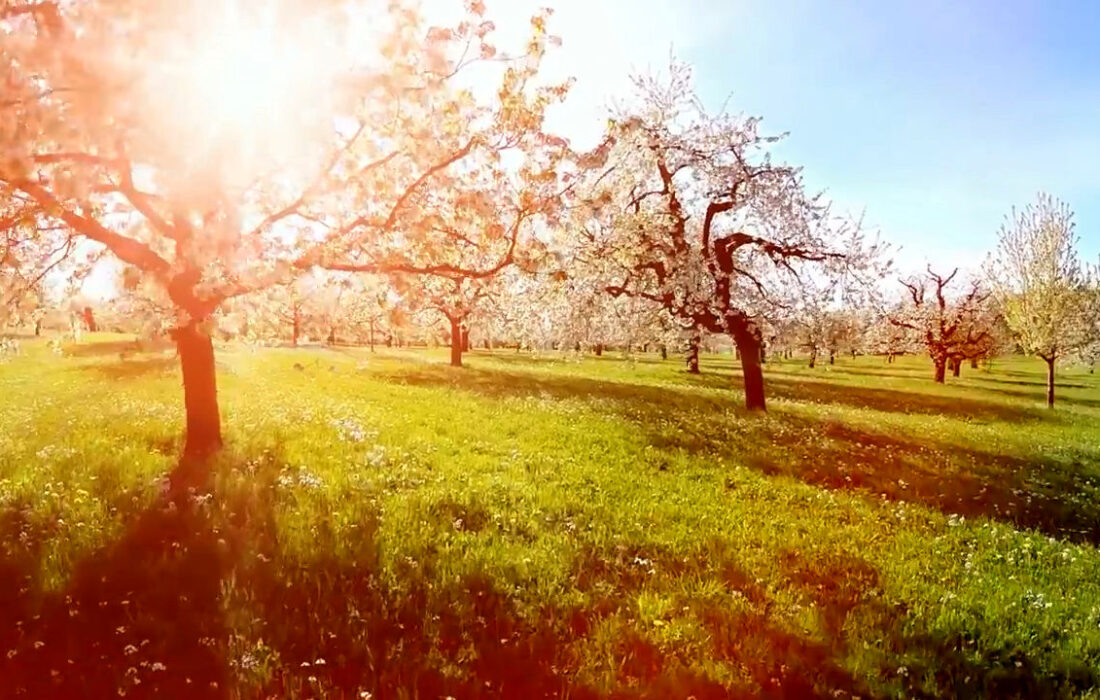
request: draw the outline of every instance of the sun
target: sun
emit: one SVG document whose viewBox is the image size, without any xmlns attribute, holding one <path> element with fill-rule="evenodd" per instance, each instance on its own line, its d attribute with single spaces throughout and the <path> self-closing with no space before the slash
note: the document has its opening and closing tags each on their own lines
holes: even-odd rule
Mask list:
<svg viewBox="0 0 1100 700">
<path fill-rule="evenodd" d="M 293 57 L 275 27 L 268 24 L 249 25 L 242 24 L 225 28 L 198 44 L 187 68 L 185 86 L 189 107 L 199 112 L 216 129 L 237 129 L 262 126 L 278 120 L 280 113 L 294 105 L 305 94 L 309 76 L 304 75 L 308 57 L 303 54 Z"/>
<path fill-rule="evenodd" d="M 248 173 L 270 163 L 295 159 L 319 131 L 330 130 L 336 86 L 347 65 L 336 14 L 317 3 L 302 1 L 277 3 L 254 0 L 191 0 L 168 6 L 155 40 L 140 61 L 146 122 L 163 153 L 185 164 L 184 172 L 218 168 L 220 172 L 239 172 L 245 180 Z"/>
</svg>

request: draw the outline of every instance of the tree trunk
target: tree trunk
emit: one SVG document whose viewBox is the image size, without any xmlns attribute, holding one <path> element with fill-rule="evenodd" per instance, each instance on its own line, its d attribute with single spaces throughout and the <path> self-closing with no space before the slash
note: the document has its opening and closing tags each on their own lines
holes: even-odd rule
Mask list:
<svg viewBox="0 0 1100 700">
<path fill-rule="evenodd" d="M 686 361 L 687 363 L 687 371 L 691 374 L 700 374 L 699 364 L 700 336 L 696 334 L 690 339 Z"/>
<path fill-rule="evenodd" d="M 42 324 L 42 320 L 40 319 L 35 321 L 34 329 L 34 333 L 35 337 L 40 337 L 41 333 Z"/>
<path fill-rule="evenodd" d="M 816 347 L 812 347 L 810 353 L 808 367 L 812 369 L 816 366 L 817 355 L 817 351 Z"/>
<path fill-rule="evenodd" d="M 934 377 L 936 383 L 944 383 L 946 374 L 946 359 L 934 359 L 935 369 L 935 373 Z"/>
<path fill-rule="evenodd" d="M 1048 408 L 1053 408 L 1055 401 L 1055 357 L 1044 358 L 1047 364 L 1047 402 Z"/>
<path fill-rule="evenodd" d="M 594 352 L 597 357 L 602 357 L 604 347 L 602 343 L 595 344 Z"/>
<path fill-rule="evenodd" d="M 766 342 L 762 339 L 757 341 L 759 344 L 759 360 L 760 364 L 765 364 L 767 361 L 767 346 Z"/>
<path fill-rule="evenodd" d="M 293 311 L 292 324 L 292 343 L 293 347 L 298 347 L 301 327 L 301 315 L 299 307 L 295 306 Z"/>
<path fill-rule="evenodd" d="M 978 369 L 979 367 L 979 361 L 977 357 L 974 357 L 970 358 L 970 365 L 972 369 Z"/>
<path fill-rule="evenodd" d="M 960 377 L 962 361 L 961 358 L 952 361 L 952 371 L 953 377 L 957 378 Z"/>
<path fill-rule="evenodd" d="M 829 355 L 829 364 L 831 365 L 835 365 L 835 359 L 836 351 L 831 349 L 830 348 Z"/>
<path fill-rule="evenodd" d="M 667 346 L 662 344 L 660 347 L 660 355 L 662 360 L 667 360 L 668 354 L 667 350 Z"/>
<path fill-rule="evenodd" d="M 85 328 L 88 332 L 97 332 L 97 326 L 95 321 L 93 309 L 90 307 L 84 307 L 82 314 Z"/>
<path fill-rule="evenodd" d="M 330 346 L 334 346 L 336 343 L 336 331 L 335 327 L 330 327 L 330 331 L 327 338 L 327 344 Z"/>
<path fill-rule="evenodd" d="M 457 319 L 450 319 L 451 328 L 450 343 L 450 364 L 454 367 L 462 367 L 463 342 L 463 335 L 460 323 Z"/>
<path fill-rule="evenodd" d="M 373 318 L 369 323 L 369 343 L 370 351 L 373 352 L 375 351 L 374 324 Z"/>
<path fill-rule="evenodd" d="M 761 360 L 764 353 L 761 342 L 755 328 L 748 327 L 734 329 L 733 339 L 740 351 L 741 364 L 744 381 L 744 388 L 746 408 L 750 410 L 766 411 L 765 392 Z"/>
<path fill-rule="evenodd" d="M 468 327 L 464 326 L 461 331 L 462 347 L 463 352 L 469 352 L 470 348 L 470 333 Z"/>
<path fill-rule="evenodd" d="M 200 330 L 197 323 L 193 323 L 175 330 L 175 336 L 183 377 L 186 419 L 186 433 L 183 457 L 186 462 L 204 462 L 221 448 L 222 444 L 220 417 L 217 394 L 214 348 L 211 338 Z"/>
</svg>

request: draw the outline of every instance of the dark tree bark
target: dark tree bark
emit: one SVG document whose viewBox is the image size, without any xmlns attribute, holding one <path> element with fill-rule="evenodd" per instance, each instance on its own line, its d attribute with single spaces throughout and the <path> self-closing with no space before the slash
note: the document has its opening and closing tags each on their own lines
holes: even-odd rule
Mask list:
<svg viewBox="0 0 1100 700">
<path fill-rule="evenodd" d="M 594 352 L 597 357 L 602 357 L 603 353 L 604 347 L 602 343 L 597 343 L 594 348 Z"/>
<path fill-rule="evenodd" d="M 301 325 L 301 310 L 299 305 L 295 304 L 293 308 L 292 317 L 292 343 L 293 347 L 298 347 L 300 337 Z"/>
<path fill-rule="evenodd" d="M 456 318 L 450 318 L 451 331 L 450 334 L 450 364 L 454 367 L 462 367 L 463 342 L 463 331 L 460 320 Z"/>
<path fill-rule="evenodd" d="M 337 341 L 336 335 L 336 331 L 335 327 L 330 327 L 330 331 L 327 338 L 327 344 L 331 346 L 335 345 Z"/>
<path fill-rule="evenodd" d="M 217 394 L 215 359 L 212 339 L 201 330 L 196 322 L 179 328 L 174 333 L 183 376 L 186 419 L 186 433 L 183 457 L 186 462 L 201 463 L 206 461 L 222 447 L 220 415 Z"/>
<path fill-rule="evenodd" d="M 42 323 L 42 319 L 36 319 L 34 326 L 34 335 L 39 338 L 41 334 Z"/>
<path fill-rule="evenodd" d="M 741 363 L 744 381 L 744 387 L 746 406 L 749 410 L 766 411 L 765 392 L 761 360 L 764 353 L 759 333 L 755 328 L 738 325 L 734 327 L 733 338 L 740 351 Z"/>
<path fill-rule="evenodd" d="M 1043 358 L 1047 364 L 1047 402 L 1048 408 L 1053 408 L 1055 403 L 1055 357 L 1051 356 Z"/>
<path fill-rule="evenodd" d="M 369 343 L 370 351 L 373 352 L 375 351 L 374 324 L 375 325 L 372 318 L 369 323 Z"/>
<path fill-rule="evenodd" d="M 92 307 L 84 307 L 82 313 L 83 320 L 85 328 L 88 332 L 97 332 L 97 325 L 94 317 L 94 313 Z"/>
<path fill-rule="evenodd" d="M 470 335 L 469 328 L 464 326 L 461 331 L 461 335 L 462 345 L 463 352 L 470 352 Z"/>
<path fill-rule="evenodd" d="M 979 369 L 979 358 L 976 356 L 970 358 L 970 365 L 972 369 Z"/>
<path fill-rule="evenodd" d="M 962 358 L 957 358 L 952 361 L 952 371 L 953 377 L 959 378 L 961 373 Z"/>
<path fill-rule="evenodd" d="M 662 344 L 659 349 L 661 358 L 663 360 L 667 360 L 668 355 L 667 346 Z"/>
<path fill-rule="evenodd" d="M 687 371 L 691 374 L 700 374 L 699 364 L 700 336 L 697 334 L 692 336 L 690 340 L 686 359 L 687 365 Z"/>
<path fill-rule="evenodd" d="M 836 350 L 830 349 L 829 354 L 829 364 L 831 365 L 835 365 Z"/>
<path fill-rule="evenodd" d="M 816 347 L 811 347 L 808 365 L 809 368 L 815 368 L 816 364 L 817 356 L 817 351 Z"/>
<path fill-rule="evenodd" d="M 758 355 L 760 364 L 765 364 L 767 361 L 767 343 L 761 339 L 758 340 L 759 346 L 759 351 Z"/>
<path fill-rule="evenodd" d="M 946 358 L 938 358 L 934 360 L 935 371 L 934 378 L 936 383 L 944 383 L 946 375 Z"/>
</svg>

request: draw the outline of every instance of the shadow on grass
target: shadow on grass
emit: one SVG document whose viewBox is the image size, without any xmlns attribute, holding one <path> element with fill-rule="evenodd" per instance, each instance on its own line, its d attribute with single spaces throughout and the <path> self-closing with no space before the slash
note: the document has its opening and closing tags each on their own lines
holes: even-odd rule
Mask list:
<svg viewBox="0 0 1100 700">
<path fill-rule="evenodd" d="M 67 356 L 78 358 L 101 357 L 113 355 L 117 356 L 121 353 L 130 353 L 140 351 L 143 346 L 135 340 L 121 340 L 117 341 L 110 341 L 83 343 L 78 344 L 68 343 L 63 346 Z"/>
<path fill-rule="evenodd" d="M 526 351 L 518 353 L 511 351 L 486 351 L 479 349 L 468 351 L 467 356 L 491 358 L 494 364 L 526 366 L 539 365 L 563 365 L 575 363 L 579 361 L 598 362 L 620 365 L 624 360 L 624 352 L 617 350 L 608 350 L 600 357 L 591 352 L 580 352 L 546 351 L 536 354 Z M 680 366 L 684 364 L 683 359 L 671 353 L 667 359 L 662 360 L 658 354 L 651 351 L 647 353 L 635 352 L 629 356 L 629 360 L 637 364 Z"/>
<path fill-rule="evenodd" d="M 42 558 L 58 531 L 37 530 L 20 507 L 0 510 L 0 672 L 5 697 L 52 698 L 99 697 L 324 697 L 587 698 L 610 697 L 783 698 L 876 697 L 865 681 L 845 671 L 844 657 L 855 644 L 870 640 L 935 678 L 934 693 L 925 685 L 909 688 L 913 696 L 1052 697 L 1069 688 L 1088 689 L 1099 680 L 1088 669 L 1075 676 L 1039 672 L 1024 653 L 977 649 L 956 640 L 904 633 L 905 606 L 885 602 L 877 571 L 865 561 L 838 553 L 777 552 L 779 570 L 787 585 L 818 608 L 825 637 L 815 640 L 789 630 L 768 591 L 738 564 L 735 546 L 721 540 L 702 542 L 693 553 L 629 544 L 606 549 L 577 548 L 569 580 L 585 602 L 572 607 L 551 599 L 533 612 L 514 597 L 515 586 L 482 573 L 455 577 L 433 548 L 415 558 L 384 553 L 377 537 L 378 515 L 368 504 L 353 504 L 354 536 L 331 532 L 328 520 L 310 523 L 310 550 L 294 555 L 278 518 L 291 517 L 294 498 L 279 487 L 280 460 L 270 455 L 225 466 L 217 494 L 195 494 L 173 506 L 166 499 L 114 498 L 136 510 L 121 535 L 77 561 L 61 591 L 42 589 Z M 634 619 L 635 599 L 641 591 L 681 592 L 683 580 L 703 581 L 746 602 L 736 609 L 705 596 L 689 598 L 677 614 L 694 618 L 706 633 L 705 648 L 671 646 L 656 639 Z M 608 686 L 598 691 L 577 681 L 580 666 L 595 659 L 609 668 Z M 698 674 L 700 654 L 738 670 L 736 679 L 723 685 Z M 895 662 L 885 661 L 877 679 L 896 679 Z M 595 635 L 600 626 L 613 625 L 611 638 Z"/>
<path fill-rule="evenodd" d="M 221 649 L 226 635 L 218 598 L 229 563 L 210 524 L 200 512 L 157 506 L 135 515 L 123 535 L 75 564 L 63 591 L 42 590 L 39 578 L 41 562 L 33 557 L 56 533 L 35 532 L 29 523 L 10 517 L 2 530 L 5 557 L 0 565 L 0 645 L 7 653 L 0 661 L 5 697 L 58 698 L 135 696 L 140 697 L 218 697 L 227 684 L 228 670 Z M 22 542 L 22 552 L 10 546 Z"/>
<path fill-rule="evenodd" d="M 982 384 L 981 390 L 1007 396 L 1014 400 L 1027 401 L 1033 404 L 1042 404 L 1045 408 L 1046 396 L 1045 383 L 1031 391 L 1015 388 Z M 1089 398 L 1078 396 L 1072 393 L 1068 394 L 1061 390 L 1079 388 L 1090 388 L 1085 385 L 1067 385 L 1057 384 L 1056 389 L 1056 407 L 1066 405 L 1087 408 L 1100 408 L 1100 399 Z"/>
<path fill-rule="evenodd" d="M 999 454 L 932 441 L 920 441 L 855 427 L 836 421 L 815 419 L 776 409 L 764 417 L 744 413 L 738 392 L 704 394 L 684 389 L 511 371 L 421 366 L 378 376 L 392 382 L 427 387 L 448 386 L 492 397 L 527 396 L 594 400 L 638 424 L 655 447 L 728 457 L 769 475 L 787 476 L 830 489 L 860 489 L 896 500 L 923 504 L 954 515 L 990 517 L 1072 541 L 1100 543 L 1100 502 L 1084 495 L 1100 489 L 1100 475 L 1095 472 L 1100 456 L 1094 452 L 1078 454 L 1066 461 Z M 892 410 L 984 418 L 1012 422 L 1027 416 L 1046 420 L 1044 412 L 932 395 L 793 382 L 772 378 L 768 380 L 773 396 Z M 704 386 L 720 386 L 716 377 L 697 379 Z"/>
<path fill-rule="evenodd" d="M 119 381 L 141 379 L 163 374 L 174 371 L 179 367 L 179 360 L 173 357 L 159 356 L 140 357 L 105 363 L 97 363 L 84 365 L 78 368 L 82 371 L 92 372 L 112 381 Z"/>
<path fill-rule="evenodd" d="M 1030 408 L 963 397 L 846 385 L 826 381 L 818 378 L 793 375 L 773 374 L 765 378 L 770 398 L 863 408 L 886 412 L 937 415 L 984 420 L 1015 421 L 1049 419 L 1050 415 Z M 685 375 L 691 383 L 712 388 L 739 389 L 740 379 L 727 374 L 702 374 L 698 375 Z"/>
</svg>

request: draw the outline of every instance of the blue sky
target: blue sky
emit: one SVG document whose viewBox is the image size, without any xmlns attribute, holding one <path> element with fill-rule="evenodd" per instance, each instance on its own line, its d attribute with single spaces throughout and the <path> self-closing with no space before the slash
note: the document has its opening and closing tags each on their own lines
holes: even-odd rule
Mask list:
<svg viewBox="0 0 1100 700">
<path fill-rule="evenodd" d="M 582 146 L 596 143 L 605 125 L 609 101 L 630 93 L 629 73 L 664 69 L 671 53 L 694 64 L 699 91 L 714 109 L 728 100 L 731 110 L 764 117 L 764 130 L 791 134 L 775 151 L 778 158 L 803 167 L 810 187 L 826 191 L 841 211 L 866 214 L 864 221 L 903 249 L 897 259 L 902 272 L 933 265 L 976 270 L 996 242 L 996 231 L 1013 205 L 1023 206 L 1045 189 L 1074 207 L 1083 259 L 1095 263 L 1100 252 L 1100 0 L 919 0 L 486 0 L 503 46 L 515 46 L 526 38 L 532 12 L 545 5 L 555 8 L 549 29 L 563 38 L 563 46 L 549 54 L 545 67 L 548 79 L 576 78 L 576 85 L 551 126 Z M 422 0 L 430 17 L 447 17 L 461 7 L 460 0 Z"/>
<path fill-rule="evenodd" d="M 548 67 L 577 79 L 564 123 L 575 140 L 594 142 L 603 126 L 608 98 L 627 93 L 629 72 L 665 68 L 671 50 L 694 65 L 699 88 L 707 102 L 716 109 L 729 97 L 731 110 L 763 116 L 765 129 L 791 134 L 776 153 L 786 161 L 804 166 L 807 181 L 851 213 L 865 212 L 867 223 L 904 248 L 899 260 L 909 267 L 958 265 L 975 269 L 996 241 L 996 231 L 1013 205 L 1024 205 L 1043 189 L 1069 202 L 1076 212 L 1082 256 L 1094 263 L 1100 251 L 1100 0 L 969 0 L 517 0 L 489 0 L 490 13 L 502 25 L 522 26 L 535 6 L 555 7 L 550 30 L 563 36 L 563 48 L 550 56 Z"/>
<path fill-rule="evenodd" d="M 767 128 L 791 133 L 777 153 L 790 162 L 805 166 L 806 180 L 849 211 L 866 211 L 866 222 L 881 229 L 885 238 L 903 245 L 902 264 L 976 267 L 996 241 L 996 230 L 1012 205 L 1028 203 L 1041 188 L 1069 202 L 1075 210 L 1082 255 L 1094 262 L 1100 250 L 1100 2 L 949 2 L 942 0 L 907 2 L 856 0 L 688 0 L 683 5 L 700 23 L 679 53 L 694 63 L 700 90 L 710 105 L 718 106 L 729 96 L 731 109 L 762 115 Z"/>
</svg>

